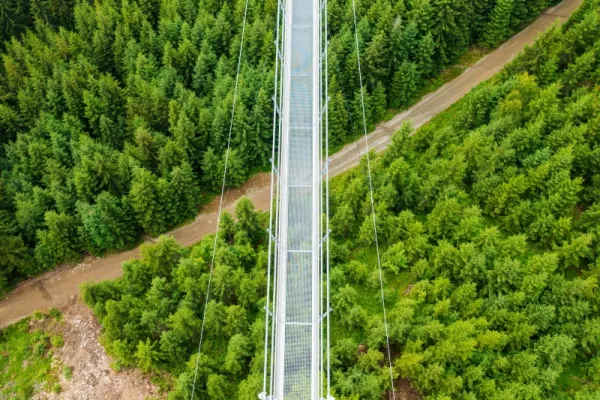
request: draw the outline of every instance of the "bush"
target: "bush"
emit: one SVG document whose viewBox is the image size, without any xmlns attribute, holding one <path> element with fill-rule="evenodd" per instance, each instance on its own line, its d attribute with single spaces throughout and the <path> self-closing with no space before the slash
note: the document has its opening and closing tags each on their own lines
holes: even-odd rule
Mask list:
<svg viewBox="0 0 600 400">
<path fill-rule="evenodd" d="M 62 318 L 62 312 L 58 309 L 54 307 L 49 310 L 48 315 L 53 318 L 57 321 L 60 321 Z"/>
<path fill-rule="evenodd" d="M 51 339 L 51 343 L 53 347 L 59 348 L 63 346 L 64 345 L 64 341 L 62 336 L 58 336 L 57 334 L 57 336 L 53 336 Z"/>
<path fill-rule="evenodd" d="M 46 351 L 46 343 L 44 342 L 39 342 L 35 344 L 33 348 L 33 352 L 32 352 L 35 357 L 42 357 Z"/>
<path fill-rule="evenodd" d="M 63 375 L 66 380 L 70 380 L 72 377 L 72 367 L 66 366 L 64 366 L 63 369 Z"/>
</svg>

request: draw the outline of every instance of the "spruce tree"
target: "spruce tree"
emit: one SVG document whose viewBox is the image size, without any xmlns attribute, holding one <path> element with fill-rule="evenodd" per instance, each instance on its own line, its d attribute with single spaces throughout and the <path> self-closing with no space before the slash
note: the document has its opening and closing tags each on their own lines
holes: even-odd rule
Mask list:
<svg viewBox="0 0 600 400">
<path fill-rule="evenodd" d="M 165 231 L 168 225 L 168 216 L 164 202 L 167 198 L 165 188 L 151 172 L 143 168 L 139 168 L 134 171 L 134 176 L 128 197 L 128 201 L 131 205 L 133 209 L 135 217 L 142 228 L 151 235 L 155 236 Z"/>
<path fill-rule="evenodd" d="M 372 118 L 372 122 L 376 124 L 380 122 L 385 118 L 387 111 L 387 98 L 384 86 L 382 82 L 377 82 L 374 90 L 371 96 L 373 112 Z"/>
<path fill-rule="evenodd" d="M 507 38 L 510 31 L 510 20 L 514 5 L 514 0 L 498 0 L 492 12 L 490 19 L 485 28 L 482 40 L 482 44 L 490 47 L 494 47 Z"/>
<path fill-rule="evenodd" d="M 220 189 L 222 182 L 222 177 L 223 173 L 221 160 L 212 147 L 209 147 L 203 156 L 202 163 L 202 181 L 204 186 L 211 191 L 216 192 Z"/>
<path fill-rule="evenodd" d="M 425 78 L 429 77 L 435 72 L 436 68 L 434 58 L 435 48 L 435 44 L 431 33 L 426 34 L 428 35 L 423 36 L 419 42 L 417 51 L 419 56 L 417 57 L 419 69 L 421 76 Z"/>
<path fill-rule="evenodd" d="M 255 144 L 255 152 L 254 159 L 256 165 L 267 165 L 269 159 L 272 140 L 272 117 L 273 101 L 268 95 L 264 87 L 261 87 L 258 92 L 250 119 L 250 135 Z"/>
<path fill-rule="evenodd" d="M 213 72 L 217 63 L 217 58 L 208 41 L 204 40 L 194 68 L 194 72 L 192 86 L 200 97 L 203 97 L 211 92 L 213 85 Z"/>
<path fill-rule="evenodd" d="M 178 223 L 193 217 L 197 214 L 200 201 L 200 193 L 197 184 L 197 180 L 190 166 L 187 162 L 183 162 L 180 166 L 174 168 L 170 175 L 169 186 L 170 210 L 174 220 Z"/>
<path fill-rule="evenodd" d="M 79 237 L 77 233 L 77 224 L 75 218 L 65 214 L 60 214 L 50 211 L 45 214 L 45 225 L 47 229 L 38 230 L 37 234 L 38 244 L 35 250 L 35 258 L 41 265 L 47 268 L 62 262 L 78 260 L 81 249 Z"/>
<path fill-rule="evenodd" d="M 392 107 L 397 108 L 402 108 L 410 105 L 414 98 L 420 88 L 421 82 L 421 78 L 420 73 L 416 64 L 411 62 L 404 62 L 396 73 L 393 80 L 390 95 L 390 102 Z"/>
<path fill-rule="evenodd" d="M 348 134 L 348 113 L 344 97 L 340 90 L 330 94 L 329 110 L 329 136 L 331 144 L 336 144 L 344 142 Z"/>
<path fill-rule="evenodd" d="M 79 203 L 77 206 L 79 217 L 82 222 L 82 227 L 85 237 L 91 241 L 91 245 L 100 253 L 112 249 L 123 249 L 133 244 L 137 238 L 136 224 L 131 217 L 131 210 L 124 206 L 118 198 L 107 192 L 102 192 L 96 199 L 95 204 Z"/>
<path fill-rule="evenodd" d="M 240 187 L 246 180 L 248 176 L 248 169 L 244 162 L 244 160 L 239 154 L 237 149 L 230 149 L 228 158 L 226 155 L 227 150 L 223 155 L 221 166 L 225 167 L 225 162 L 227 159 L 227 186 L 235 188 L 236 187 Z M 221 186 L 219 182 L 219 187 Z"/>
</svg>

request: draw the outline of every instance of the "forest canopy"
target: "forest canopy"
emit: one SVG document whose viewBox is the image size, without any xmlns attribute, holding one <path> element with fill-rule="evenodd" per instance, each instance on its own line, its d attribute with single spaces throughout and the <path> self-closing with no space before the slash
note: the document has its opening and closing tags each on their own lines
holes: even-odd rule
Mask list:
<svg viewBox="0 0 600 400">
<path fill-rule="evenodd" d="M 600 298 L 598 294 L 600 260 L 600 0 L 587 0 L 564 27 L 551 29 L 497 77 L 481 86 L 416 133 L 407 125 L 395 135 L 391 147 L 374 161 L 376 214 L 384 251 L 385 291 L 395 378 L 407 380 L 427 399 L 596 400 L 600 394 Z M 126 365 L 135 365 L 149 372 L 167 371 L 178 376 L 169 399 L 189 399 L 196 357 L 193 343 L 197 343 L 212 247 L 211 237 L 191 249 L 184 249 L 168 237 L 142 250 L 142 259 L 127 262 L 123 279 L 86 287 L 83 297 L 102 321 L 108 351 Z M 385 359 L 386 350 L 373 239 L 365 163 L 333 181 L 332 201 L 333 383 L 337 400 L 379 399 L 389 388 Z M 214 290 L 207 308 L 205 341 L 201 358 L 196 393 L 205 399 L 254 399 L 261 387 L 266 259 L 262 217 L 254 213 L 248 200 L 241 200 L 236 211 L 237 223 L 227 214 L 223 218 L 214 274 Z"/>
<path fill-rule="evenodd" d="M 230 121 L 244 0 L 229 1 L 165 0 L 18 0 L 0 2 L 0 38 L 4 39 L 0 73 L 0 290 L 57 264 L 78 259 L 83 252 L 100 254 L 133 246 L 143 232 L 155 236 L 194 217 L 204 198 L 200 195 L 219 188 Z M 428 79 L 459 58 L 474 43 L 494 47 L 554 0 L 382 0 L 358 2 L 360 43 L 367 89 L 367 120 L 370 125 L 380 122 L 388 107 L 401 108 L 410 105 Z M 253 171 L 266 165 L 270 154 L 276 0 L 250 1 L 239 92 L 233 126 L 228 186 L 241 185 Z M 358 83 L 350 0 L 329 0 L 330 36 L 331 143 L 342 144 L 360 130 Z"/>
</svg>

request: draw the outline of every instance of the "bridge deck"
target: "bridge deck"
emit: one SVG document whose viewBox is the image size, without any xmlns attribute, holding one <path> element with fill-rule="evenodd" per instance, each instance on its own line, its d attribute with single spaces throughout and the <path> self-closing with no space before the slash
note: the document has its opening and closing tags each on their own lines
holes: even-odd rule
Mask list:
<svg viewBox="0 0 600 400">
<path fill-rule="evenodd" d="M 285 9 L 285 28 L 282 121 L 280 195 L 279 216 L 282 223 L 278 234 L 279 244 L 278 303 L 276 309 L 277 332 L 275 370 L 275 399 L 280 400 L 315 400 L 319 398 L 320 310 L 320 250 L 320 220 L 321 150 L 319 123 L 320 94 L 319 89 L 320 80 L 319 37 L 320 28 L 318 0 L 288 0 Z"/>
</svg>

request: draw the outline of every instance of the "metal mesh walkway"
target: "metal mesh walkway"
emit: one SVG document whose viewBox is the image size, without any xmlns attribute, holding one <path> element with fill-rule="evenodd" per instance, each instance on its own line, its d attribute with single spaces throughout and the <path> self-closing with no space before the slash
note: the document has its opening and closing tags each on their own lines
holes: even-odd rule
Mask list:
<svg viewBox="0 0 600 400">
<path fill-rule="evenodd" d="M 320 310 L 320 199 L 321 169 L 319 112 L 320 102 L 320 61 L 318 52 L 320 36 L 319 0 L 287 0 L 285 10 L 285 23 L 282 121 L 279 218 L 283 222 L 278 233 L 279 252 L 278 269 L 278 295 L 276 313 L 277 334 L 275 356 L 275 398 L 279 400 L 306 400 L 319 398 Z"/>
</svg>

